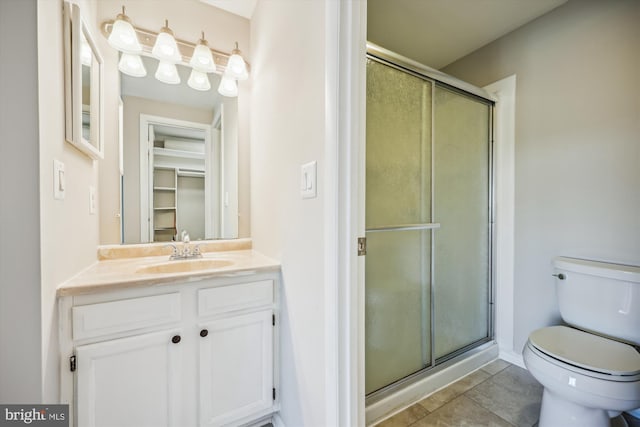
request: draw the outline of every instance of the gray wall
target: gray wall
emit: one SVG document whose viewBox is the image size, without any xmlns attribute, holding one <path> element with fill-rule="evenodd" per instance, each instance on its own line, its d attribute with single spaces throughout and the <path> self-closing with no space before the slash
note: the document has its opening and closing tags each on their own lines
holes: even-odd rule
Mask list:
<svg viewBox="0 0 640 427">
<path fill-rule="evenodd" d="M 514 351 L 520 352 L 531 330 L 559 321 L 551 263 L 557 255 L 579 257 L 640 265 L 640 92 L 637 85 L 640 74 L 640 0 L 571 0 L 563 6 L 452 64 L 442 70 L 480 87 L 516 73 L 515 215 Z"/>
<path fill-rule="evenodd" d="M 36 0 L 0 0 L 0 99 L 0 237 L 0 336 L 0 403 L 37 403 L 41 401 L 42 391 L 40 255 L 39 150 L 38 107 L 37 15 Z"/>
</svg>

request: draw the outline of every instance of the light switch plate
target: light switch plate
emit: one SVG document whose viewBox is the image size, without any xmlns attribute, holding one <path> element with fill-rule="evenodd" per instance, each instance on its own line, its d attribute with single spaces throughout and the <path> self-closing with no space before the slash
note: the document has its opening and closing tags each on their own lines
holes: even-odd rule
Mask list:
<svg viewBox="0 0 640 427">
<path fill-rule="evenodd" d="M 94 186 L 89 186 L 89 213 L 93 216 L 96 212 L 96 190 Z"/>
<path fill-rule="evenodd" d="M 53 175 L 53 181 L 54 199 L 59 200 L 64 200 L 65 196 L 66 185 L 65 166 L 61 161 L 54 159 Z"/>
<path fill-rule="evenodd" d="M 316 160 L 308 163 L 301 166 L 301 182 L 300 187 L 301 191 L 301 195 L 303 199 L 313 198 L 317 197 L 317 171 Z"/>
</svg>

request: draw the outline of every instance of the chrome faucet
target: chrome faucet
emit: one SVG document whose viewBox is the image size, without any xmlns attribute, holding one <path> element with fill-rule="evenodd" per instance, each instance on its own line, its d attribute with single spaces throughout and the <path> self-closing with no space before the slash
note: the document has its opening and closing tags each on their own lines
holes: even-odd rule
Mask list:
<svg viewBox="0 0 640 427">
<path fill-rule="evenodd" d="M 201 258 L 202 254 L 200 250 L 200 245 L 196 245 L 194 246 L 190 244 L 190 237 L 187 231 L 183 230 L 180 235 L 182 243 L 181 247 L 175 244 L 166 245 L 172 248 L 172 253 L 170 256 L 170 260 L 180 260 L 194 258 Z"/>
</svg>

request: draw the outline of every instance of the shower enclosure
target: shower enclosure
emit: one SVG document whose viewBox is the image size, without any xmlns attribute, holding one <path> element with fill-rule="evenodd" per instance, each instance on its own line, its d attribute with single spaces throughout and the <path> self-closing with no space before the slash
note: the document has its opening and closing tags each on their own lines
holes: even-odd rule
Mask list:
<svg viewBox="0 0 640 427">
<path fill-rule="evenodd" d="M 365 282 L 365 386 L 368 399 L 377 394 L 391 392 L 405 383 L 429 374 L 434 368 L 492 339 L 491 285 L 492 281 L 492 153 L 491 141 L 493 101 L 482 96 L 483 92 L 468 86 L 456 87 L 440 73 L 384 51 L 369 47 L 367 60 L 366 125 L 366 224 L 367 248 Z"/>
</svg>

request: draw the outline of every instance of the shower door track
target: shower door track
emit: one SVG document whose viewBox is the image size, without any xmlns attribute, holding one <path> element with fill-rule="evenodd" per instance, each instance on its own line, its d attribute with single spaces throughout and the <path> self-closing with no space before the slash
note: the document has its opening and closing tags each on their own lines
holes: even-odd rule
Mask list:
<svg viewBox="0 0 640 427">
<path fill-rule="evenodd" d="M 448 75 L 440 71 L 424 65 L 383 48 L 371 42 L 367 42 L 367 56 L 372 59 L 421 78 L 435 81 L 456 92 L 469 96 L 494 104 L 497 100 L 494 96 L 485 90 Z"/>
<path fill-rule="evenodd" d="M 458 362 L 486 350 L 494 344 L 494 312 L 495 278 L 494 271 L 495 265 L 494 242 L 495 238 L 494 217 L 495 210 L 493 145 L 494 141 L 494 108 L 496 99 L 486 91 L 434 69 L 399 55 L 367 41 L 367 58 L 431 82 L 433 89 L 437 85 L 446 89 L 479 101 L 490 106 L 489 121 L 489 184 L 488 265 L 489 298 L 487 302 L 489 309 L 487 336 L 436 359 L 433 344 L 435 339 L 433 326 L 434 322 L 434 297 L 430 298 L 431 304 L 431 328 L 430 332 L 431 354 L 429 365 L 365 396 L 365 407 L 373 404 L 393 394 L 411 384 L 417 382 Z M 431 241 L 432 253 L 435 245 L 433 233 L 440 228 L 440 223 L 424 223 L 420 224 L 406 224 L 367 228 L 365 233 L 400 231 L 431 230 L 432 237 Z M 434 259 L 432 255 L 431 260 L 431 270 L 430 292 L 433 297 L 434 285 Z M 432 122 L 433 124 L 435 111 L 434 104 L 436 98 L 432 97 Z M 432 144 L 435 140 L 434 125 L 431 126 Z M 431 208 L 431 217 L 433 218 L 434 204 L 432 199 Z M 434 170 L 434 157 L 431 155 L 432 171 Z M 432 179 L 432 198 L 434 181 Z"/>
</svg>

